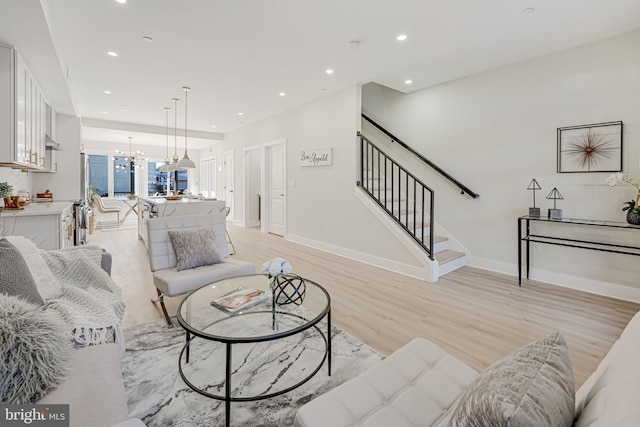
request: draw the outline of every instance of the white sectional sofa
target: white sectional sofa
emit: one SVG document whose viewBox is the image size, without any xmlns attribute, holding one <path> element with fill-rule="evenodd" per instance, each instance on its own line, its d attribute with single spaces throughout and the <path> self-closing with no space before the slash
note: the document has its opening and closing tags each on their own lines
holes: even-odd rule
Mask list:
<svg viewBox="0 0 640 427">
<path fill-rule="evenodd" d="M 571 367 L 565 341 L 558 332 L 528 345 L 495 363 L 480 374 L 426 339 L 417 338 L 359 376 L 316 398 L 299 409 L 294 422 L 296 427 L 319 427 L 362 426 L 371 427 L 480 426 L 497 425 L 527 427 L 564 426 L 587 427 L 625 427 L 640 426 L 640 312 L 632 319 L 595 371 L 575 394 Z"/>
</svg>

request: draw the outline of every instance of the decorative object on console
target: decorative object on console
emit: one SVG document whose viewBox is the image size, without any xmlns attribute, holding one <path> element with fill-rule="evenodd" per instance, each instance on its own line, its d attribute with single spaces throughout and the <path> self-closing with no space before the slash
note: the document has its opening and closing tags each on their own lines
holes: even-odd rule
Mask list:
<svg viewBox="0 0 640 427">
<path fill-rule="evenodd" d="M 634 225 L 640 225 L 640 207 L 639 203 L 640 199 L 640 184 L 637 179 L 629 175 L 619 172 L 613 174 L 606 178 L 606 183 L 611 187 L 615 187 L 619 182 L 624 182 L 634 187 L 636 190 L 635 200 L 631 200 L 623 204 L 627 205 L 621 210 L 627 211 L 626 218 L 627 222 Z"/>
<path fill-rule="evenodd" d="M 622 121 L 610 122 L 557 128 L 557 173 L 594 172 L 616 172 L 622 170 Z"/>
<path fill-rule="evenodd" d="M 527 188 L 527 189 L 533 191 L 533 207 L 529 207 L 529 213 L 528 215 L 532 217 L 539 218 L 540 216 L 540 208 L 535 207 L 535 191 L 541 189 L 540 185 L 538 183 L 534 177 Z"/>
<path fill-rule="evenodd" d="M 564 200 L 564 199 L 560 192 L 554 187 L 552 191 L 545 197 L 554 201 L 554 205 L 553 209 L 548 209 L 548 216 L 550 219 L 554 219 L 558 220 L 562 219 L 562 209 L 557 209 L 556 204 L 556 200 Z"/>
</svg>

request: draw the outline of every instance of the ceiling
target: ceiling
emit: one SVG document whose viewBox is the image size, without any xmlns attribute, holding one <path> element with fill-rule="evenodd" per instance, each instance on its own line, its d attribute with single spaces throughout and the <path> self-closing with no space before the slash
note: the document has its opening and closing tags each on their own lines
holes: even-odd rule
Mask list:
<svg viewBox="0 0 640 427">
<path fill-rule="evenodd" d="M 100 141 L 115 137 L 110 130 L 133 131 L 128 124 L 136 124 L 135 132 L 163 134 L 166 126 L 164 106 L 172 106 L 171 99 L 178 96 L 178 128 L 184 128 L 184 86 L 191 87 L 188 100 L 188 130 L 197 133 L 203 145 L 223 138 L 223 134 L 356 84 L 375 82 L 403 92 L 410 92 L 640 28 L 640 0 L 309 0 L 128 0 L 125 5 L 112 0 L 0 0 L 0 39 L 21 49 L 56 111 L 82 117 L 85 122 L 85 137 Z M 407 34 L 405 42 L 395 39 L 401 34 Z M 169 123 L 174 127 L 173 109 Z M 107 55 L 109 51 L 118 53 L 117 57 Z"/>
</svg>

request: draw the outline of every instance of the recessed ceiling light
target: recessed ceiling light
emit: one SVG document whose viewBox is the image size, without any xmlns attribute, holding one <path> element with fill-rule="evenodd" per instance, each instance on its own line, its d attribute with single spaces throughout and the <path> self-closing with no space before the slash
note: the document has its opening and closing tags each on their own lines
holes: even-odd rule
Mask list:
<svg viewBox="0 0 640 427">
<path fill-rule="evenodd" d="M 243 116 L 244 113 L 243 112 L 239 112 L 238 114 L 239 116 Z"/>
<path fill-rule="evenodd" d="M 127 2 L 127 0 L 116 0 L 116 2 L 122 4 L 126 4 Z"/>
<path fill-rule="evenodd" d="M 152 37 L 148 36 L 143 36 L 142 39 L 147 42 L 151 42 L 153 41 Z"/>
<path fill-rule="evenodd" d="M 103 111 L 102 114 L 108 114 L 108 112 L 107 111 Z"/>
<path fill-rule="evenodd" d="M 216 128 L 216 125 L 213 125 L 210 127 L 215 128 Z"/>
<path fill-rule="evenodd" d="M 406 38 L 408 38 L 406 34 L 401 34 L 397 36 L 397 41 L 404 41 L 408 39 Z"/>
<path fill-rule="evenodd" d="M 111 94 L 112 92 L 108 90 L 105 90 L 104 93 L 107 94 Z"/>
<path fill-rule="evenodd" d="M 283 97 L 286 96 L 286 93 L 284 92 L 281 92 L 280 91 L 279 96 Z"/>
<path fill-rule="evenodd" d="M 412 83 L 414 82 L 410 79 L 408 79 L 403 82 L 407 85 L 413 84 Z"/>
<path fill-rule="evenodd" d="M 325 72 L 325 73 L 330 75 L 334 73 L 334 70 L 332 69 L 327 69 Z"/>
<path fill-rule="evenodd" d="M 520 13 L 523 15 L 529 15 L 535 12 L 535 8 L 531 7 L 523 9 Z"/>
<path fill-rule="evenodd" d="M 111 51 L 107 52 L 108 55 L 113 57 L 117 57 L 118 55 L 117 53 L 113 51 Z"/>
</svg>

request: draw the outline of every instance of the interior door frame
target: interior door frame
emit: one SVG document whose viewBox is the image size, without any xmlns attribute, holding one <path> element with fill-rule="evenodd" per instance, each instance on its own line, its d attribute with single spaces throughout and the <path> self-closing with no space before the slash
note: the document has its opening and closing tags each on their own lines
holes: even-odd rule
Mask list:
<svg viewBox="0 0 640 427">
<path fill-rule="evenodd" d="M 262 225 L 264 222 L 264 212 L 263 208 L 264 190 L 264 156 L 265 152 L 263 144 L 255 145 L 243 148 L 243 227 L 252 227 L 260 225 L 262 232 Z M 260 179 L 260 186 L 259 190 L 261 195 L 259 210 L 260 208 L 260 224 L 254 224 L 251 218 L 250 203 L 250 179 L 251 171 L 248 163 L 247 156 L 253 151 L 259 151 L 260 157 L 260 169 L 259 173 Z"/>
<path fill-rule="evenodd" d="M 261 198 L 261 207 L 262 213 L 261 228 L 261 232 L 265 233 L 269 233 L 269 226 L 271 219 L 271 206 L 270 197 L 266 197 L 270 188 L 270 171 L 271 169 L 269 153 L 271 149 L 278 146 L 282 146 L 283 152 L 283 158 L 285 169 L 283 172 L 284 176 L 284 187 L 287 188 L 287 173 L 286 138 L 270 141 L 262 144 L 262 157 L 261 161 L 262 165 L 262 183 L 261 194 L 265 196 Z M 284 203 L 283 222 L 284 234 L 286 237 L 287 225 L 287 190 L 284 193 Z"/>
<path fill-rule="evenodd" d="M 223 151 L 223 175 L 222 179 L 223 183 L 223 189 L 225 204 L 229 208 L 229 202 L 227 199 L 227 168 L 231 168 L 231 184 L 234 189 L 231 196 L 231 211 L 229 217 L 227 217 L 227 221 L 234 222 L 235 216 L 235 182 L 235 173 L 234 164 L 235 158 L 233 150 Z M 227 164 L 227 156 L 230 155 L 230 165 Z"/>
</svg>

